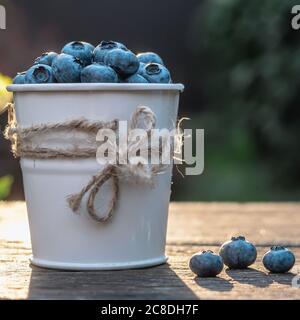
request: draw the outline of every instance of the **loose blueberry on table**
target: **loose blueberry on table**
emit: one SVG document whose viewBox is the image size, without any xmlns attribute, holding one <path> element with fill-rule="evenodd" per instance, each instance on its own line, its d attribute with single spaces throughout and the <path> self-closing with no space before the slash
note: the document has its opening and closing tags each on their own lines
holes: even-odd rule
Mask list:
<svg viewBox="0 0 300 320">
<path fill-rule="evenodd" d="M 230 241 L 225 242 L 221 247 L 219 253 L 222 258 L 225 265 L 232 269 L 244 269 L 246 268 L 255 262 L 257 255 L 257 251 L 254 245 L 246 240 L 242 235 L 237 237 L 232 237 Z"/>
<path fill-rule="evenodd" d="M 263 261 L 264 267 L 268 270 L 273 273 L 283 273 L 287 272 L 294 266 L 295 262 L 295 257 L 293 253 L 288 249 L 284 247 L 280 246 L 273 246 L 269 251 L 265 253 L 263 257 Z"/>
<path fill-rule="evenodd" d="M 153 52 L 140 53 L 136 55 L 123 44 L 115 41 L 103 41 L 96 47 L 89 43 L 81 41 L 74 41 L 67 44 L 62 48 L 61 53 L 57 53 L 52 51 L 44 53 L 33 61 L 33 66 L 26 71 L 17 74 L 13 81 L 14 84 L 35 84 L 58 83 L 157 83 L 171 83 L 171 77 L 169 72 L 160 56 Z"/>
<path fill-rule="evenodd" d="M 197 276 L 202 277 L 214 277 L 220 273 L 222 271 L 223 267 L 223 262 L 221 257 L 210 250 L 206 250 L 208 251 L 204 251 L 194 254 L 191 258 L 189 262 L 189 266 L 192 272 L 196 274 Z"/>
</svg>

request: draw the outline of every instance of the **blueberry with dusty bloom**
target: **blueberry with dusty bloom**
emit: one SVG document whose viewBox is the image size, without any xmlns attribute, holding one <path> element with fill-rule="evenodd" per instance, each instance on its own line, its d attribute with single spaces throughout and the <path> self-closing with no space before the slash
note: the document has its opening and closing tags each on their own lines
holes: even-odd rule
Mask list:
<svg viewBox="0 0 300 320">
<path fill-rule="evenodd" d="M 295 257 L 292 251 L 282 246 L 272 246 L 270 250 L 263 255 L 263 263 L 265 268 L 271 272 L 276 273 L 283 273 L 287 272 L 294 266 L 295 262 Z"/>
<path fill-rule="evenodd" d="M 144 77 L 137 73 L 133 74 L 135 75 L 132 75 L 125 79 L 124 80 L 125 83 L 148 83 L 148 82 Z"/>
<path fill-rule="evenodd" d="M 143 71 L 144 73 L 144 69 L 146 65 L 146 64 L 142 62 L 140 62 L 139 67 L 137 71 L 138 74 L 142 75 Z"/>
<path fill-rule="evenodd" d="M 25 78 L 25 83 L 30 84 L 39 84 L 52 83 L 56 82 L 52 69 L 50 66 L 41 64 L 36 64 L 38 65 L 33 65 L 31 68 L 26 71 Z"/>
<path fill-rule="evenodd" d="M 83 67 L 82 64 L 81 60 L 71 55 L 66 54 L 62 53 L 63 54 L 60 54 L 53 60 L 52 67 L 54 75 L 58 82 L 63 83 L 73 83 L 80 82 L 81 71 Z"/>
<path fill-rule="evenodd" d="M 65 45 L 62 50 L 62 53 L 68 54 L 73 56 L 77 58 L 81 61 L 84 66 L 91 64 L 93 56 L 94 46 L 89 43 L 81 41 L 74 41 Z"/>
<path fill-rule="evenodd" d="M 222 258 L 218 255 L 209 250 L 205 251 L 204 251 L 194 254 L 191 258 L 189 262 L 189 266 L 192 272 L 196 274 L 197 276 L 202 277 L 214 277 L 220 273 L 222 271 L 223 267 L 223 263 Z"/>
<path fill-rule="evenodd" d="M 225 265 L 232 269 L 242 269 L 246 268 L 255 262 L 257 255 L 257 251 L 254 245 L 246 240 L 242 235 L 237 237 L 232 237 L 230 241 L 225 242 L 221 247 L 219 253 L 222 258 Z"/>
<path fill-rule="evenodd" d="M 157 54 L 153 52 L 143 52 L 145 53 L 140 53 L 137 55 L 138 61 L 146 64 L 151 63 L 157 63 L 161 65 L 164 65 L 164 63 L 160 56 Z"/>
<path fill-rule="evenodd" d="M 81 82 L 86 83 L 117 83 L 119 79 L 117 73 L 110 67 L 103 64 L 94 63 L 88 66 L 87 66 L 82 70 L 81 75 Z"/>
<path fill-rule="evenodd" d="M 169 83 L 171 82 L 171 78 L 170 73 L 166 67 L 162 65 L 155 63 L 150 63 L 144 65 L 140 67 L 139 71 L 138 71 L 140 75 L 142 75 L 148 82 L 153 83 Z"/>
<path fill-rule="evenodd" d="M 136 57 L 135 54 L 128 50 L 127 51 L 120 49 L 113 49 L 106 54 L 104 59 L 104 63 L 109 66 L 113 68 L 119 75 L 123 77 L 127 77 L 136 73 L 139 67 L 139 62 Z"/>
<path fill-rule="evenodd" d="M 18 73 L 17 74 L 13 80 L 13 84 L 25 84 L 26 82 L 25 78 L 26 72 L 26 71 Z"/>
<path fill-rule="evenodd" d="M 126 46 L 123 44 L 119 42 L 113 41 L 101 41 L 101 43 L 94 49 L 93 54 L 93 61 L 99 63 L 103 63 L 105 57 L 108 52 L 114 49 L 121 49 L 125 51 L 127 51 L 128 50 Z"/>
<path fill-rule="evenodd" d="M 45 52 L 40 56 L 35 59 L 34 64 L 45 64 L 51 66 L 54 59 L 58 54 L 55 52 Z"/>
</svg>

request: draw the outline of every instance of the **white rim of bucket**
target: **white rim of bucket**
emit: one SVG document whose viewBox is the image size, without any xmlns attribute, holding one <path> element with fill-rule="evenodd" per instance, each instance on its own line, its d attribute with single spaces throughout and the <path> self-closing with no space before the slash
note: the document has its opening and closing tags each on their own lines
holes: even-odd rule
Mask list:
<svg viewBox="0 0 300 320">
<path fill-rule="evenodd" d="M 183 92 L 184 88 L 184 85 L 179 83 L 177 84 L 157 84 L 151 83 L 147 84 L 139 83 L 135 84 L 119 83 L 56 83 L 52 84 L 14 84 L 7 86 L 7 90 L 11 92 L 38 92 L 61 91 L 178 91 Z"/>
</svg>

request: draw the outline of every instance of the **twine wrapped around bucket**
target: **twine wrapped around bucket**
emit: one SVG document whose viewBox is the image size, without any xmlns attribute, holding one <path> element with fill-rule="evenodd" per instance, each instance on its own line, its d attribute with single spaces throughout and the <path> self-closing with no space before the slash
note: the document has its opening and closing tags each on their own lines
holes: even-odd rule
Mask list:
<svg viewBox="0 0 300 320">
<path fill-rule="evenodd" d="M 86 133 L 92 139 L 96 140 L 96 134 L 101 129 L 110 129 L 117 132 L 119 120 L 106 121 L 91 121 L 83 118 L 57 123 L 51 123 L 36 125 L 30 127 L 22 128 L 17 125 L 15 116 L 15 112 L 13 104 L 8 104 L 8 125 L 5 131 L 5 138 L 11 141 L 13 156 L 18 157 L 37 159 L 74 159 L 91 158 L 96 157 L 97 150 L 97 146 L 87 147 L 74 145 L 65 149 L 42 147 L 34 144 L 34 138 L 38 137 L 42 134 L 47 134 L 55 132 L 68 132 L 73 131 Z M 119 179 L 124 178 L 141 183 L 152 184 L 154 176 L 167 170 L 170 165 L 161 163 L 156 165 L 150 165 L 141 161 L 136 158 L 126 164 L 106 164 L 103 169 L 93 176 L 87 184 L 79 193 L 68 196 L 67 201 L 69 206 L 73 212 L 78 212 L 83 198 L 87 193 L 87 210 L 90 216 L 95 220 L 99 222 L 106 222 L 112 215 L 117 203 L 119 192 Z M 132 115 L 130 123 L 130 130 L 139 128 L 139 124 L 142 120 L 147 133 L 147 142 L 151 134 L 151 130 L 155 128 L 156 121 L 156 117 L 153 111 L 149 107 L 143 106 L 139 106 Z M 105 216 L 101 216 L 95 209 L 95 200 L 96 196 L 104 184 L 111 179 L 112 184 L 112 195 Z M 128 143 L 128 152 L 132 148 L 136 148 L 136 143 Z M 159 149 L 154 151 L 161 155 L 163 151 L 164 145 L 157 148 Z M 117 160 L 121 156 L 119 151 L 116 149 Z M 149 148 L 147 144 L 147 149 L 153 151 L 153 149 Z M 145 141 L 140 141 L 141 146 Z M 174 149 L 171 146 L 170 153 Z"/>
</svg>

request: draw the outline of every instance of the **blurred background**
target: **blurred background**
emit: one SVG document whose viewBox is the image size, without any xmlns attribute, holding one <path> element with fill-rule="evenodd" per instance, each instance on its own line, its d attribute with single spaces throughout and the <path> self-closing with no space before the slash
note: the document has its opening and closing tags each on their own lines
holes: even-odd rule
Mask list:
<svg viewBox="0 0 300 320">
<path fill-rule="evenodd" d="M 186 88 L 180 103 L 180 116 L 191 117 L 190 121 L 185 123 L 186 128 L 205 128 L 205 169 L 202 175 L 182 178 L 175 170 L 172 200 L 189 201 L 199 200 L 212 201 L 300 201 L 300 32 L 291 28 L 291 9 L 298 1 L 282 0 L 195 0 L 183 1 L 133 0 L 129 1 L 107 0 L 53 0 L 49 1 L 31 0 L 0 0 L 0 4 L 5 6 L 7 15 L 7 30 L 0 30 L 0 105 L 4 104 L 11 98 L 4 88 L 15 74 L 30 67 L 34 59 L 45 51 L 60 51 L 64 44 L 73 40 L 84 40 L 96 45 L 102 40 L 114 40 L 122 42 L 135 52 L 154 51 L 161 55 L 171 72 L 174 82 L 183 82 Z M 23 199 L 22 179 L 18 161 L 11 157 L 9 144 L 1 135 L 0 142 L 0 199 Z M 0 120 L 1 131 L 6 125 L 6 115 L 1 115 Z"/>
</svg>

